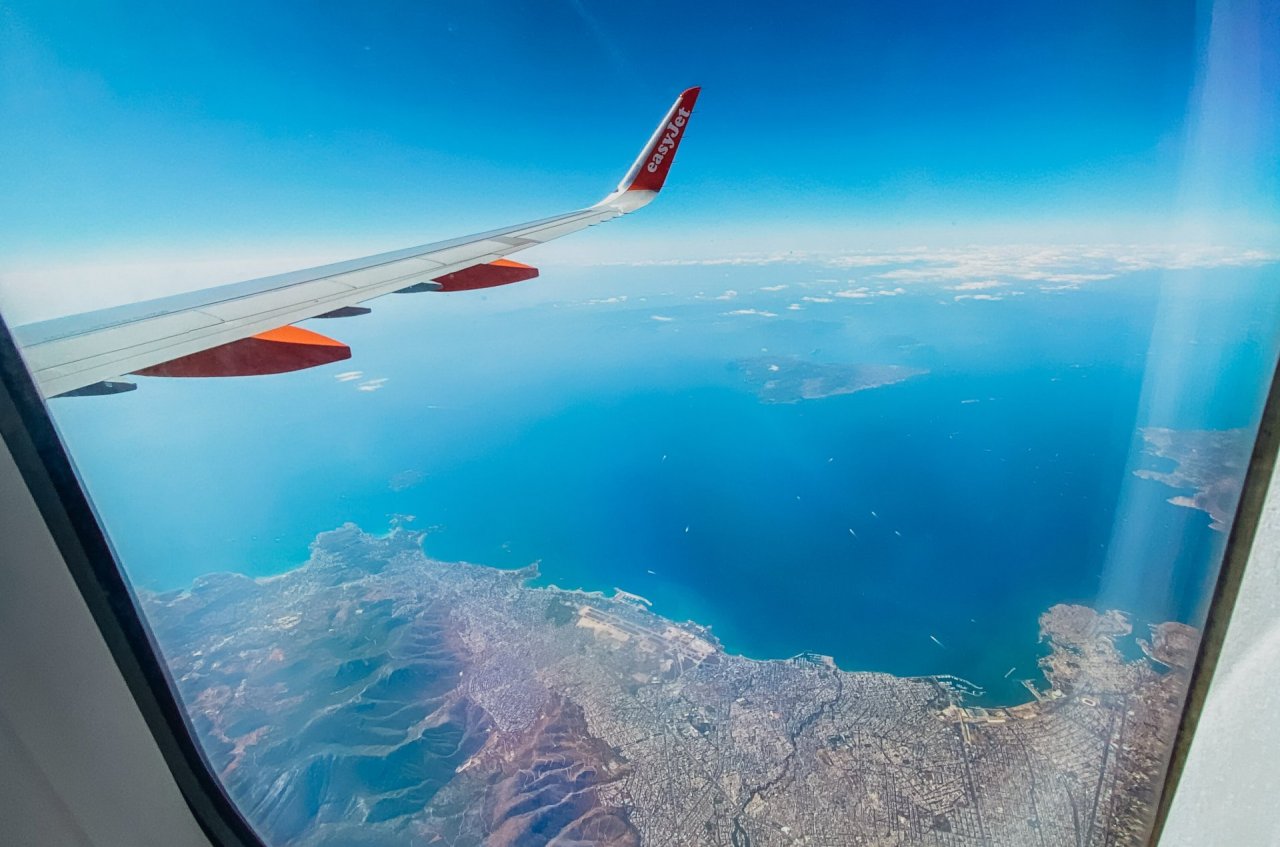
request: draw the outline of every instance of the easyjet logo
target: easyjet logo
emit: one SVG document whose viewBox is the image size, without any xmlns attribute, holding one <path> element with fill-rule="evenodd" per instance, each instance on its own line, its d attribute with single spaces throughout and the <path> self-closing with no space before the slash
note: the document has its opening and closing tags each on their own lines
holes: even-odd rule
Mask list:
<svg viewBox="0 0 1280 847">
<path fill-rule="evenodd" d="M 646 170 L 652 173 L 657 171 L 658 167 L 664 159 L 667 154 L 674 150 L 678 139 L 691 113 L 683 107 L 677 110 L 677 116 L 665 126 L 665 131 L 660 143 L 646 166 Z"/>
</svg>

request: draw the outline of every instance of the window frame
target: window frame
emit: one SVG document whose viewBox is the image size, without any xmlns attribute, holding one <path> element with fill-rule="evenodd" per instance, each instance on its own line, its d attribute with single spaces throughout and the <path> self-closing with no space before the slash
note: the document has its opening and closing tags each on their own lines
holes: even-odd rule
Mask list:
<svg viewBox="0 0 1280 847">
<path fill-rule="evenodd" d="M 0 436 L 9 450 L 59 552 L 195 820 L 214 847 L 267 847 L 233 802 L 204 755 L 151 630 L 142 617 L 136 599 L 92 505 L 6 323 L 0 315 Z"/>
<path fill-rule="evenodd" d="M 1280 360 L 1273 367 L 1273 371 L 1227 542 L 1216 578 L 1172 749 L 1163 780 L 1149 843 L 1158 845 L 1170 812 L 1211 687 L 1255 539 L 1280 449 Z"/>
</svg>

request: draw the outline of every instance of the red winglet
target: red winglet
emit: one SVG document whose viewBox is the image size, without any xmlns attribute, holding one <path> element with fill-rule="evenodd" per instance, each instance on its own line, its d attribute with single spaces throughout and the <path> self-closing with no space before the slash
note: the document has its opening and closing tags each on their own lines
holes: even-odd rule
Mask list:
<svg viewBox="0 0 1280 847">
<path fill-rule="evenodd" d="M 630 170 L 619 186 L 618 191 L 647 191 L 658 192 L 662 188 L 681 141 L 687 129 L 687 124 L 701 89 L 697 86 L 686 90 L 679 96 Z"/>
</svg>

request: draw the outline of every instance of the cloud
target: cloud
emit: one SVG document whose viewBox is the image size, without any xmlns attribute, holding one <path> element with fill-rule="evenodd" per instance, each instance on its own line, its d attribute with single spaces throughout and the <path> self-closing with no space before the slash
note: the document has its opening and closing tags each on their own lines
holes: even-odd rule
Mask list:
<svg viewBox="0 0 1280 847">
<path fill-rule="evenodd" d="M 890 289 L 885 288 L 875 289 L 865 286 L 833 292 L 834 297 L 846 299 L 867 299 L 875 297 L 899 296 L 907 293 L 906 289 L 901 287 Z"/>
<path fill-rule="evenodd" d="M 387 383 L 388 378 L 378 378 L 368 380 L 356 386 L 357 390 L 364 392 L 371 392 L 379 390 Z"/>
<path fill-rule="evenodd" d="M 613 297 L 592 299 L 583 302 L 586 305 L 594 305 L 615 304 L 624 303 L 628 300 L 628 295 L 617 295 Z"/>
<path fill-rule="evenodd" d="M 983 281 L 970 281 L 948 286 L 949 290 L 956 291 L 976 291 L 1003 287 L 1007 284 L 994 280 L 985 280 Z"/>
<path fill-rule="evenodd" d="M 787 309 L 793 311 L 798 311 L 803 309 L 804 307 L 798 303 L 792 303 L 788 305 Z"/>
<path fill-rule="evenodd" d="M 670 316 L 663 315 L 659 315 L 655 314 L 650 316 L 650 320 L 661 322 L 670 322 L 675 320 L 675 318 Z"/>
<path fill-rule="evenodd" d="M 1026 292 L 1019 290 L 1010 290 L 997 293 L 973 293 L 957 294 L 952 298 L 956 301 L 968 300 L 989 301 L 998 301 L 1013 297 L 1023 296 Z"/>
<path fill-rule="evenodd" d="M 346 382 L 360 379 L 363 375 L 363 371 L 347 371 L 335 375 L 335 379 L 340 382 Z"/>
<path fill-rule="evenodd" d="M 758 309 L 751 308 L 749 309 L 741 309 L 735 310 L 725 313 L 726 315 L 743 316 L 756 316 L 772 318 L 777 317 L 777 313 Z"/>
<path fill-rule="evenodd" d="M 1069 290 L 1087 283 L 1106 280 L 1137 271 L 1170 270 L 1254 266 L 1280 260 L 1280 254 L 1259 250 L 1242 250 L 1215 246 L 1123 245 L 1055 246 L 1033 245 L 1006 245 L 1002 246 L 924 249 L 878 255 L 881 263 L 903 265 L 874 275 L 875 279 L 920 283 L 944 283 L 949 290 L 966 291 L 983 290 L 1014 282 L 1039 282 L 1063 287 L 1046 290 Z M 839 266 L 860 266 L 862 257 L 836 257 L 830 261 Z"/>
<path fill-rule="evenodd" d="M 605 264 L 624 265 L 635 267 L 729 266 L 763 266 L 777 264 L 807 262 L 812 256 L 802 251 L 787 251 L 764 254 L 742 254 L 730 256 L 670 259 L 645 259 L 633 261 L 614 262 Z M 592 262 L 593 266 L 602 263 Z"/>
<path fill-rule="evenodd" d="M 730 289 L 717 296 L 715 300 L 730 300 L 738 297 L 738 291 Z"/>
<path fill-rule="evenodd" d="M 800 299 L 804 302 L 817 303 L 830 303 L 834 302 L 834 299 L 830 297 L 814 296 L 804 296 Z"/>
<path fill-rule="evenodd" d="M 772 292 L 776 292 L 781 291 L 789 287 L 787 284 L 775 284 L 777 285 L 765 286 L 760 289 L 761 291 Z"/>
</svg>

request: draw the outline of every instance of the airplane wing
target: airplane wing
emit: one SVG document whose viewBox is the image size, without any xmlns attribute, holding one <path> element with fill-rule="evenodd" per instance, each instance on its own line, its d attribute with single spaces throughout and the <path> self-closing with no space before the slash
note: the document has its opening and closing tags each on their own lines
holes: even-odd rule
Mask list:
<svg viewBox="0 0 1280 847">
<path fill-rule="evenodd" d="M 249 375 L 290 371 L 348 358 L 351 351 L 342 343 L 291 324 L 315 317 L 344 317 L 369 311 L 355 304 L 393 292 L 456 291 L 506 284 L 537 276 L 536 269 L 504 257 L 637 210 L 652 201 L 663 186 L 700 90 L 694 87 L 679 96 L 615 191 L 594 205 L 565 214 L 469 236 L 283 274 L 16 327 L 13 333 L 43 396 L 110 394 L 133 388 L 132 383 L 111 381 L 125 374 L 184 377 Z"/>
</svg>

